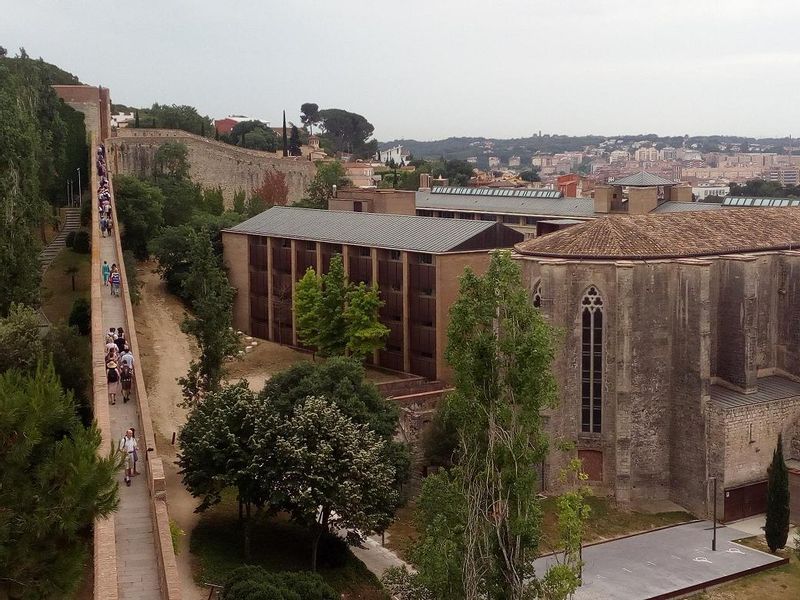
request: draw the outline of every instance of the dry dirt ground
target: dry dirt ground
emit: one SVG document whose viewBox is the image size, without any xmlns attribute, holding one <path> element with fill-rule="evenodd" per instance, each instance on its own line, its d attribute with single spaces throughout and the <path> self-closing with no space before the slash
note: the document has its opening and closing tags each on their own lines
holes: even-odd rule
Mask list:
<svg viewBox="0 0 800 600">
<path fill-rule="evenodd" d="M 190 362 L 198 353 L 192 339 L 181 331 L 180 324 L 184 317 L 185 308 L 177 298 L 168 293 L 158 275 L 152 262 L 139 263 L 137 271 L 141 285 L 141 301 L 134 311 L 142 365 L 153 422 L 158 437 L 159 453 L 164 457 L 170 518 L 185 532 L 179 541 L 177 560 L 182 580 L 183 596 L 185 600 L 206 600 L 208 593 L 195 584 L 193 577 L 193 562 L 189 550 L 189 536 L 198 521 L 198 515 L 193 512 L 198 503 L 183 487 L 175 465 L 176 447 L 171 444 L 172 432 L 177 433 L 185 421 L 187 411 L 177 405 L 181 400 L 180 387 L 175 379 L 186 374 Z M 284 369 L 301 360 L 311 360 L 311 355 L 259 340 L 259 345 L 240 360 L 233 360 L 227 366 L 230 381 L 247 378 L 253 391 L 259 391 L 271 374 Z"/>
</svg>

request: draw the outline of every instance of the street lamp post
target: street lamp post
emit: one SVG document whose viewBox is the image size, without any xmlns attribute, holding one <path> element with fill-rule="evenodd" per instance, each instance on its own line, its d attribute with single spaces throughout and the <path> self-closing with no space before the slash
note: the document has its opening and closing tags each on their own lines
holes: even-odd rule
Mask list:
<svg viewBox="0 0 800 600">
<path fill-rule="evenodd" d="M 713 482 L 713 528 L 712 547 L 712 551 L 716 551 L 717 533 L 717 477 L 709 477 Z"/>
<path fill-rule="evenodd" d="M 79 198 L 79 206 L 82 206 L 82 195 L 81 182 L 81 178 L 80 167 L 75 170 L 77 170 L 78 178 Z"/>
</svg>

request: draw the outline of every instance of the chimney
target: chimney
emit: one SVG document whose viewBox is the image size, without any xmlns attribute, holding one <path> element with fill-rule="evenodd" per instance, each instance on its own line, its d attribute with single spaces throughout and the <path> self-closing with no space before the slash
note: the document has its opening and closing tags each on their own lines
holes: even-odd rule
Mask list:
<svg viewBox="0 0 800 600">
<path fill-rule="evenodd" d="M 420 176 L 419 190 L 426 190 L 424 191 L 430 190 L 431 186 L 431 175 L 428 173 L 422 173 Z"/>
</svg>

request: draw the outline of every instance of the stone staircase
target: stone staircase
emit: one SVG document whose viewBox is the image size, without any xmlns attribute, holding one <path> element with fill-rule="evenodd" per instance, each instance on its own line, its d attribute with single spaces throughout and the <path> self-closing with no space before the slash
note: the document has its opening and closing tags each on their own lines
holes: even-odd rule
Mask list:
<svg viewBox="0 0 800 600">
<path fill-rule="evenodd" d="M 80 228 L 80 208 L 68 208 L 64 210 L 64 216 L 65 220 L 59 233 L 41 252 L 39 256 L 42 274 L 46 271 L 61 251 L 66 246 L 66 238 L 69 232 L 76 231 Z"/>
</svg>

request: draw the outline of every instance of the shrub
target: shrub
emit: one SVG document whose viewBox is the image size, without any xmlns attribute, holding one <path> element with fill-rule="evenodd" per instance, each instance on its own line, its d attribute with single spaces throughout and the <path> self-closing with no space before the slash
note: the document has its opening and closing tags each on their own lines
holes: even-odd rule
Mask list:
<svg viewBox="0 0 800 600">
<path fill-rule="evenodd" d="M 86 201 L 81 205 L 80 218 L 80 222 L 82 226 L 89 226 L 91 222 L 92 212 L 92 202 Z"/>
<path fill-rule="evenodd" d="M 75 231 L 70 231 L 67 235 L 65 239 L 65 243 L 67 248 L 73 248 L 74 246 L 75 241 L 76 233 Z"/>
<path fill-rule="evenodd" d="M 78 298 L 73 303 L 68 320 L 69 326 L 77 328 L 78 332 L 82 335 L 88 335 L 91 330 L 91 307 L 89 301 L 85 298 Z"/>
<path fill-rule="evenodd" d="M 337 600 L 338 594 L 328 586 L 318 574 L 309 572 L 269 572 L 258 566 L 245 566 L 234 570 L 229 575 L 224 585 L 221 596 L 221 600 Z"/>
<path fill-rule="evenodd" d="M 75 234 L 73 246 L 73 250 L 78 253 L 87 254 L 90 252 L 91 244 L 90 237 L 88 232 L 84 230 L 80 230 Z"/>
</svg>

